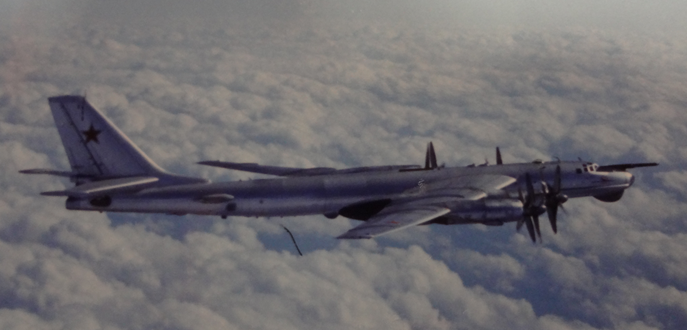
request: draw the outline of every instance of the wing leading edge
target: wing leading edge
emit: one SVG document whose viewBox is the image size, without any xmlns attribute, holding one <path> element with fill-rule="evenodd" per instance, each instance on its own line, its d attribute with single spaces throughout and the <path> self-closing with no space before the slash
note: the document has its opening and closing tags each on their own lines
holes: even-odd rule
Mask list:
<svg viewBox="0 0 687 331">
<path fill-rule="evenodd" d="M 386 207 L 366 222 L 341 235 L 336 239 L 370 239 L 380 235 L 390 233 L 427 222 L 451 212 L 450 207 L 454 207 L 463 202 L 479 200 L 487 197 L 489 193 L 500 190 L 516 181 L 516 179 L 508 176 L 496 175 L 482 175 L 480 176 L 465 176 L 431 182 L 407 191 L 404 195 Z"/>
</svg>

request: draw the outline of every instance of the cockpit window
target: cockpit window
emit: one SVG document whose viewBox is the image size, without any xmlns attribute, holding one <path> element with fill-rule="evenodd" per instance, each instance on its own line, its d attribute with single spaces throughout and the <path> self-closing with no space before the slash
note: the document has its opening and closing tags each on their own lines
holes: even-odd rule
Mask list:
<svg viewBox="0 0 687 331">
<path fill-rule="evenodd" d="M 586 163 L 582 165 L 582 170 L 583 168 L 584 172 L 596 172 L 599 166 L 595 163 Z"/>
</svg>

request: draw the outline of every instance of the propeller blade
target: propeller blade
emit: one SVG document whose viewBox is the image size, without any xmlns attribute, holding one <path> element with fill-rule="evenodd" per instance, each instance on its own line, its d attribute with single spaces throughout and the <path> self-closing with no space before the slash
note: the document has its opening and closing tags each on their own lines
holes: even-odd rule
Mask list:
<svg viewBox="0 0 687 331">
<path fill-rule="evenodd" d="M 533 185 L 529 173 L 524 174 L 526 175 L 527 196 L 526 199 L 528 207 L 531 206 L 531 205 L 534 200 L 534 194 L 535 196 Z"/>
<path fill-rule="evenodd" d="M 496 147 L 496 161 L 497 165 L 499 165 L 503 164 L 502 158 L 499 147 Z"/>
<path fill-rule="evenodd" d="M 552 229 L 554 233 L 557 233 L 557 210 L 560 204 L 556 203 L 555 204 L 549 205 L 546 206 L 549 219 Z"/>
<path fill-rule="evenodd" d="M 535 215 L 532 215 L 535 231 L 536 229 L 536 234 L 538 238 L 540 241 L 541 243 L 541 234 L 539 220 L 538 215 L 534 214 Z"/>
<path fill-rule="evenodd" d="M 531 239 L 536 243 L 537 236 L 541 240 L 541 235 L 539 221 L 537 212 L 538 206 L 534 206 L 534 191 L 532 182 L 529 173 L 526 172 L 527 196 L 523 197 L 521 189 L 518 189 L 518 197 L 523 204 L 523 217 L 518 222 L 516 228 L 518 231 L 522 227 L 523 221 L 526 226 Z"/>
<path fill-rule="evenodd" d="M 554 181 L 553 185 L 547 193 L 546 191 L 545 202 L 546 208 L 550 224 L 554 233 L 557 233 L 557 215 L 558 207 L 563 205 L 561 204 L 567 201 L 567 196 L 560 194 L 561 190 L 561 170 L 560 165 L 557 165 L 555 172 Z"/>
<path fill-rule="evenodd" d="M 531 239 L 534 242 L 536 242 L 534 229 L 533 222 L 531 218 L 526 216 L 525 219 L 526 226 Z"/>
<path fill-rule="evenodd" d="M 520 201 L 523 205 L 523 216 L 524 214 L 526 209 L 525 208 L 525 201 L 523 196 L 522 191 L 519 187 L 518 189 L 518 197 Z M 521 218 L 517 220 L 516 231 L 520 231 L 524 223 L 524 222 L 523 218 Z"/>
<path fill-rule="evenodd" d="M 557 195 L 560 193 L 561 187 L 561 170 L 560 165 L 557 165 L 555 175 L 553 188 L 553 192 L 556 196 Z"/>
<path fill-rule="evenodd" d="M 518 188 L 518 196 L 519 200 L 523 205 L 523 216 L 525 213 L 525 201 L 522 192 L 520 188 Z M 522 227 L 524 223 L 524 222 L 523 218 L 517 220 L 516 231 L 518 231 L 519 232 Z"/>
</svg>

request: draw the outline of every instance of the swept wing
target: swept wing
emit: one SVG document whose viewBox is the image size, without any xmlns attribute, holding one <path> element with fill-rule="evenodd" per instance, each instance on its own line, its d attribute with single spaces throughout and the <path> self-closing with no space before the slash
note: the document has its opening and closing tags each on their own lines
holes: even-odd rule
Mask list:
<svg viewBox="0 0 687 331">
<path fill-rule="evenodd" d="M 350 230 L 337 238 L 340 239 L 370 239 L 376 236 L 404 229 L 411 226 L 418 225 L 449 213 L 451 210 L 444 207 L 428 205 L 426 206 L 418 206 L 396 205 L 384 209 L 365 223 Z"/>
<path fill-rule="evenodd" d="M 489 193 L 497 191 L 515 182 L 515 178 L 499 175 L 482 175 L 478 176 L 465 176 L 425 183 L 408 191 L 366 222 L 337 237 L 339 239 L 368 239 L 424 223 L 451 212 L 453 208 L 457 208 L 462 202 L 473 201 L 485 198 Z"/>
</svg>

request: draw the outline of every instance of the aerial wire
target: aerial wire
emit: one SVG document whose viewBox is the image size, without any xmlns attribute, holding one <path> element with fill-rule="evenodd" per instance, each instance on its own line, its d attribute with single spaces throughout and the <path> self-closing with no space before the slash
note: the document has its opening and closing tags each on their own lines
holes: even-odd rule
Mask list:
<svg viewBox="0 0 687 331">
<path fill-rule="evenodd" d="M 282 226 L 290 236 L 300 256 L 304 256 L 303 255 L 300 250 L 293 235 L 290 230 L 283 225 Z"/>
</svg>

